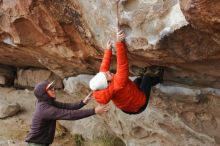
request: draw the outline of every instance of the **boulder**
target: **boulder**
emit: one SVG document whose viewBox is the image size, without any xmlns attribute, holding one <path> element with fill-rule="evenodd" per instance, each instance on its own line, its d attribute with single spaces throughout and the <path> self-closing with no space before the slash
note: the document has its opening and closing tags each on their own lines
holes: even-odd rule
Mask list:
<svg viewBox="0 0 220 146">
<path fill-rule="evenodd" d="M 137 115 L 130 115 L 126 114 L 119 109 L 110 101 L 110 111 L 104 116 L 99 116 L 91 117 L 69 123 L 70 122 L 62 122 L 62 124 L 70 130 L 72 134 L 79 134 L 86 138 L 92 139 L 101 135 L 106 132 L 108 133 L 112 133 L 121 139 L 127 146 L 164 145 L 173 146 L 177 144 L 182 145 L 196 145 L 205 146 L 209 145 L 212 146 L 219 144 L 219 138 L 218 134 L 220 121 L 220 115 L 214 113 L 220 109 L 216 106 L 220 103 L 220 90 L 215 88 L 205 88 L 188 86 L 181 84 L 159 84 L 152 89 L 149 105 L 145 111 Z M 76 83 L 87 83 L 87 86 L 84 86 L 84 91 L 88 89 L 88 83 L 91 77 L 87 78 L 84 74 L 83 76 L 72 77 L 66 80 L 72 81 L 69 83 L 64 83 L 67 92 L 71 92 L 73 94 L 81 91 L 81 88 L 77 88 Z M 83 77 L 83 81 L 79 79 Z M 134 80 L 134 77 L 129 79 Z M 69 89 L 70 85 L 73 87 Z"/>
<path fill-rule="evenodd" d="M 5 65 L 0 65 L 0 85 L 5 86 L 9 86 L 13 85 L 14 80 L 15 76 L 16 69 L 13 67 Z"/>
<path fill-rule="evenodd" d="M 8 142 L 4 140 L 0 140 L 0 146 L 8 146 Z"/>
<path fill-rule="evenodd" d="M 0 85 L 5 85 L 6 83 L 6 78 L 4 76 L 0 76 Z"/>
<path fill-rule="evenodd" d="M 73 77 L 65 78 L 63 81 L 64 87 L 64 91 L 65 91 L 70 94 L 75 94 L 75 95 L 80 93 L 84 94 L 82 93 L 88 93 L 89 82 L 92 78 L 94 76 L 90 75 L 82 75 L 84 74 Z"/>
<path fill-rule="evenodd" d="M 219 0 L 206 0 L 202 1 L 198 0 L 185 0 L 149 1 L 149 2 L 137 0 L 121 0 L 118 6 L 118 15 L 116 12 L 116 1 L 112 0 L 104 1 L 94 1 L 68 0 L 61 2 L 56 0 L 47 2 L 41 1 L 25 0 L 23 1 L 15 0 L 13 4 L 9 1 L 3 1 L 1 7 L 2 14 L 0 24 L 1 28 L 0 41 L 1 50 L 0 63 L 12 65 L 18 67 L 34 67 L 47 68 L 62 78 L 73 76 L 84 73 L 94 74 L 98 71 L 101 60 L 107 40 L 110 38 L 115 42 L 115 34 L 118 26 L 126 32 L 127 36 L 126 40 L 128 48 L 128 55 L 130 67 L 135 66 L 140 67 L 152 65 L 158 65 L 163 66 L 172 73 L 166 79 L 175 82 L 193 85 L 211 86 L 216 88 L 220 88 L 219 81 L 219 52 L 220 48 L 219 37 Z M 115 57 L 113 57 L 114 62 L 111 63 L 115 66 Z M 29 10 L 33 8 L 31 12 Z"/>
<path fill-rule="evenodd" d="M 164 146 L 189 145 L 212 146 L 219 145 L 219 136 L 218 132 L 220 129 L 220 118 L 219 109 L 217 105 L 220 103 L 220 97 L 219 93 L 215 92 L 210 92 L 210 89 L 204 89 L 198 88 L 193 90 L 188 87 L 183 86 L 179 85 L 180 86 L 166 86 L 154 88 L 151 97 L 149 104 L 145 111 L 137 115 L 129 115 L 124 113 L 116 107 L 111 103 L 111 109 L 109 113 L 103 118 L 105 122 L 115 134 L 123 140 L 127 146 L 140 146 L 153 145 L 157 146 L 166 145 Z M 199 91 L 203 93 L 199 97 L 195 98 Z M 178 91 L 183 89 L 184 91 L 178 93 Z"/>
<path fill-rule="evenodd" d="M 0 101 L 0 119 L 9 117 L 13 116 L 18 113 L 21 109 L 20 105 L 17 103 L 8 103 L 7 101 L 1 100 Z"/>
<path fill-rule="evenodd" d="M 36 84 L 40 82 L 41 81 L 46 80 L 51 81 L 55 80 L 57 90 L 63 88 L 63 86 L 61 78 L 56 75 L 50 71 L 49 70 L 33 68 L 28 68 L 30 69 L 18 69 L 17 72 L 17 76 L 14 83 L 14 86 L 18 88 L 34 88 Z"/>
</svg>

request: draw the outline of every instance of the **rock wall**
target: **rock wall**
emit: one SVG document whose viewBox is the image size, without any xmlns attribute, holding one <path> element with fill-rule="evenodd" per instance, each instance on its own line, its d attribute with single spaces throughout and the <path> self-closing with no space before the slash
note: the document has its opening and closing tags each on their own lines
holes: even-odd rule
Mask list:
<svg viewBox="0 0 220 146">
<path fill-rule="evenodd" d="M 112 106 L 113 110 L 103 119 L 117 136 L 121 137 L 127 145 L 165 145 L 197 145 L 212 146 L 220 144 L 218 135 L 219 131 L 219 101 L 218 88 L 220 88 L 220 21 L 220 0 L 120 0 L 117 13 L 115 0 L 100 1 L 96 0 L 92 1 L 80 0 L 9 0 L 0 0 L 0 64 L 13 66 L 9 75 L 5 76 L 5 71 L 0 70 L 0 84 L 4 85 L 7 78 L 14 78 L 15 73 L 22 75 L 21 72 L 25 73 L 27 68 L 47 69 L 62 78 L 85 73 L 93 74 L 98 71 L 106 41 L 111 38 L 114 43 L 118 20 L 120 29 L 124 29 L 127 35 L 126 41 L 128 46 L 128 54 L 130 66 L 130 72 L 133 76 L 140 67 L 152 65 L 164 66 L 165 70 L 164 80 L 166 84 L 181 83 L 181 86 L 190 85 L 187 90 L 174 88 L 181 95 L 174 94 L 162 93 L 163 88 L 157 89 L 152 96 L 155 96 L 152 101 L 147 111 L 137 116 L 129 116 L 116 109 Z M 194 95 L 185 95 L 183 90 L 190 94 L 195 85 L 198 88 L 217 88 L 214 90 L 202 90 Z M 70 88 L 77 89 L 72 85 L 67 83 L 68 87 L 64 88 L 70 93 L 72 93 Z M 32 76 L 18 81 L 22 86 L 24 81 L 31 80 Z M 32 86 L 35 82 L 25 82 L 25 85 Z M 113 70 L 115 67 L 115 55 L 113 58 Z M 52 73 L 46 70 L 48 79 Z M 23 71 L 16 70 L 20 67 Z M 74 78 L 69 80 L 75 82 Z"/>
<path fill-rule="evenodd" d="M 16 69 L 12 67 L 4 65 L 0 65 L 0 85 L 5 86 L 11 86 L 13 85 L 16 71 Z"/>
<path fill-rule="evenodd" d="M 78 74 L 85 73 L 93 74 L 98 70 L 105 44 L 108 39 L 115 41 L 115 33 L 117 29 L 117 19 L 121 29 L 126 30 L 130 64 L 131 68 L 153 65 L 158 65 L 163 66 L 172 71 L 175 76 L 167 76 L 168 81 L 172 81 L 196 85 L 200 84 L 200 79 L 202 79 L 202 85 L 209 86 L 206 82 L 211 83 L 215 87 L 219 87 L 219 76 L 218 72 L 219 68 L 219 37 L 219 0 L 212 1 L 206 0 L 199 1 L 183 0 L 178 1 L 176 0 L 163 1 L 121 0 L 118 6 L 118 14 L 117 16 L 116 4 L 116 0 L 100 1 L 91 1 L 65 0 L 61 2 L 57 0 L 40 1 L 36 0 L 14 0 L 12 1 L 2 0 L 1 3 L 0 31 L 1 49 L 0 63 L 12 65 L 16 67 L 36 67 L 47 68 L 62 78 Z M 194 77 L 199 74 L 199 79 Z"/>
<path fill-rule="evenodd" d="M 110 110 L 106 115 L 89 117 L 81 120 L 73 121 L 59 121 L 60 124 L 66 128 L 65 132 L 59 134 L 59 129 L 53 145 L 56 146 L 72 146 L 72 141 L 71 137 L 68 133 L 81 135 L 86 139 L 93 139 L 103 135 L 103 133 L 112 133 L 116 136 L 121 138 L 127 146 L 144 146 L 148 145 L 163 146 L 187 146 L 191 145 L 210 146 L 216 146 L 220 145 L 219 137 L 220 125 L 220 113 L 219 109 L 220 99 L 220 90 L 212 88 L 205 88 L 181 85 L 163 85 L 161 84 L 153 88 L 149 104 L 146 110 L 140 114 L 136 115 L 128 115 L 119 110 L 110 101 Z M 18 115 L 0 120 L 0 144 L 7 146 L 10 140 L 16 145 L 21 146 L 25 145 L 23 141 L 30 127 L 32 114 L 34 113 L 36 99 L 34 96 L 33 91 L 25 90 L 16 90 L 12 88 L 4 88 L 0 87 L 0 98 L 10 103 L 18 102 L 21 107 L 21 111 Z M 68 95 L 62 91 L 57 91 L 57 100 L 63 102 L 75 102 L 85 97 L 88 93 L 88 85 L 84 84 L 92 77 L 83 75 L 72 78 L 66 80 L 65 87 L 72 95 Z M 92 101 L 84 108 L 94 107 L 97 103 Z M 56 141 L 60 138 L 62 138 L 60 142 Z M 64 145 L 67 141 L 69 144 Z M 6 107 L 6 104 L 1 105 Z M 64 136 L 59 137 L 60 134 Z"/>
<path fill-rule="evenodd" d="M 144 146 L 148 145 L 159 146 L 187 146 L 191 145 L 208 146 L 216 146 L 220 145 L 219 141 L 220 123 L 219 107 L 220 101 L 220 90 L 212 88 L 205 88 L 181 85 L 183 84 L 169 85 L 160 84 L 152 89 L 149 105 L 146 110 L 140 114 L 136 115 L 129 115 L 116 108 L 112 102 L 110 102 L 110 111 L 105 115 L 96 117 L 91 123 L 90 119 L 85 119 L 81 122 L 74 122 L 69 125 L 64 122 L 62 123 L 70 129 L 73 134 L 77 131 L 86 138 L 96 137 L 102 131 L 92 132 L 87 132 L 87 129 L 94 129 L 94 127 L 99 128 L 104 130 L 108 127 L 119 137 L 122 139 L 127 146 Z M 83 86 L 85 81 L 86 83 L 90 77 L 84 75 L 68 79 L 65 84 L 72 94 L 82 90 L 81 88 L 76 88 L 80 82 Z M 85 92 L 88 88 L 88 85 L 84 87 Z M 94 122 L 99 123 L 97 126 Z M 83 77 L 84 80 L 80 81 Z M 71 85 L 73 88 L 69 88 Z"/>
<path fill-rule="evenodd" d="M 191 25 L 197 29 L 201 30 L 208 33 L 212 35 L 212 39 L 217 43 L 220 44 L 220 25 L 219 21 L 220 11 L 220 1 L 216 0 L 208 1 L 210 0 L 181 0 L 181 9 L 186 18 L 190 23 Z"/>
<path fill-rule="evenodd" d="M 215 105 L 219 103 L 219 95 L 217 96 L 204 94 L 203 100 L 200 96 L 197 100 L 193 99 L 193 95 L 183 96 L 180 91 L 179 94 L 170 94 L 170 96 L 166 93 L 162 93 L 159 87 L 152 95 L 151 101 L 146 111 L 138 115 L 133 116 L 124 114 L 124 113 L 118 110 L 113 108 L 108 116 L 106 120 L 113 131 L 117 133 L 126 143 L 126 145 L 131 146 L 135 145 L 140 146 L 150 145 L 167 146 L 177 146 L 175 145 L 184 146 L 193 145 L 208 146 L 212 146 L 219 145 L 219 138 L 217 133 L 220 131 L 219 126 L 219 115 L 215 113 L 218 109 Z"/>
<path fill-rule="evenodd" d="M 75 5 L 70 1 L 63 1 L 62 3 L 59 1 L 47 1 L 17 0 L 9 1 L 5 0 L 0 2 L 1 6 L 0 13 L 2 14 L 0 18 L 1 48 L 1 55 L 0 59 L 2 64 L 6 64 L 23 67 L 31 66 L 34 67 L 42 67 L 47 68 L 53 71 L 58 75 L 62 77 L 68 76 L 85 72 L 92 72 L 98 65 L 98 61 L 95 60 L 100 57 L 100 53 L 96 50 L 97 48 L 91 37 L 90 33 L 81 21 L 80 13 L 77 10 Z"/>
<path fill-rule="evenodd" d="M 61 78 L 56 75 L 52 72 L 48 70 L 43 69 L 29 68 L 27 69 L 19 69 L 18 68 L 16 77 L 14 81 L 14 87 L 19 88 L 26 88 L 33 89 L 38 82 L 45 80 L 51 81 L 49 82 L 55 81 L 55 88 L 57 89 L 61 89 L 63 88 L 63 84 Z"/>
</svg>

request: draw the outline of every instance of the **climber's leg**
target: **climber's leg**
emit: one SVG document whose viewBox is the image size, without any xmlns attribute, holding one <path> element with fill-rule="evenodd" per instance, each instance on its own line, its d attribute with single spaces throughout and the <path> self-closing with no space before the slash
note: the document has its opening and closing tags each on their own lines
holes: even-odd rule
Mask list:
<svg viewBox="0 0 220 146">
<path fill-rule="evenodd" d="M 159 76 L 152 77 L 146 76 L 144 76 L 140 85 L 140 89 L 145 93 L 145 95 L 149 94 L 147 93 L 151 91 L 151 87 L 152 87 L 158 84 L 159 83 L 161 83 L 161 80 Z"/>
<path fill-rule="evenodd" d="M 140 88 L 140 90 L 144 92 L 146 97 L 146 101 L 144 105 L 140 108 L 136 114 L 138 114 L 144 111 L 146 108 L 149 102 L 150 96 L 151 88 L 157 84 L 160 83 L 160 77 L 152 77 L 144 76 L 141 83 Z"/>
<path fill-rule="evenodd" d="M 142 77 L 138 77 L 133 81 L 138 87 L 139 89 L 140 86 L 142 81 Z"/>
<path fill-rule="evenodd" d="M 154 73 L 152 76 L 152 73 L 148 71 L 143 77 L 139 77 L 134 80 L 134 82 L 145 95 L 146 96 L 146 100 L 145 104 L 141 107 L 140 108 L 137 112 L 133 113 L 128 112 L 124 111 L 125 113 L 130 114 L 138 114 L 144 111 L 146 108 L 149 102 L 150 96 L 151 88 L 159 83 L 162 83 L 163 81 L 163 72 L 164 72 L 162 68 L 161 68 L 159 72 L 157 72 L 156 76 Z"/>
</svg>

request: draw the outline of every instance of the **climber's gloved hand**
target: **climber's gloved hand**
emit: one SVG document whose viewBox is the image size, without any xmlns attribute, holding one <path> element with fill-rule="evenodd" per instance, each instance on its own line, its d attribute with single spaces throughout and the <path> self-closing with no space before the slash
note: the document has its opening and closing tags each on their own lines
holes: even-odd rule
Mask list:
<svg viewBox="0 0 220 146">
<path fill-rule="evenodd" d="M 106 46 L 107 51 L 108 50 L 112 50 L 112 44 L 111 40 L 108 40 Z"/>
<path fill-rule="evenodd" d="M 126 35 L 124 31 L 122 30 L 120 31 L 118 31 L 117 34 L 117 41 L 119 42 L 123 42 L 125 39 Z"/>
</svg>

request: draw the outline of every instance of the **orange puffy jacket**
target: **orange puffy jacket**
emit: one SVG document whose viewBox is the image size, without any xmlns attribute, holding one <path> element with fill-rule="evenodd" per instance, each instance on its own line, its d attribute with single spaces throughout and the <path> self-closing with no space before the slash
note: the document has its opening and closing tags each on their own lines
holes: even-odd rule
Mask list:
<svg viewBox="0 0 220 146">
<path fill-rule="evenodd" d="M 107 88 L 93 92 L 93 95 L 98 103 L 105 104 L 107 104 L 111 99 L 115 105 L 122 110 L 128 112 L 137 112 L 140 108 L 140 107 L 144 105 L 146 101 L 146 97 L 144 93 L 140 90 L 138 88 L 135 83 L 132 82 L 129 78 L 129 69 L 128 64 L 127 53 L 125 48 L 125 44 L 121 42 L 117 42 L 116 44 L 117 52 L 117 71 L 112 80 L 109 84 Z M 112 51 L 110 50 L 106 50 L 101 64 L 100 69 L 101 72 L 105 72 L 109 70 L 111 61 Z"/>
</svg>

